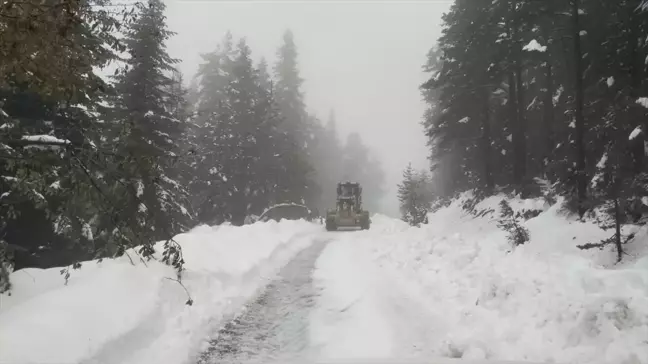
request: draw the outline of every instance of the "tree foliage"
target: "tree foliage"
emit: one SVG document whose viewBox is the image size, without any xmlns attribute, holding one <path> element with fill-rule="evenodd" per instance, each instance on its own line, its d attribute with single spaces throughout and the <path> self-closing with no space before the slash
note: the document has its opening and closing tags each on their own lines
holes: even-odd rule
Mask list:
<svg viewBox="0 0 648 364">
<path fill-rule="evenodd" d="M 174 234 L 188 225 L 171 211 L 183 209 L 176 201 L 182 197 L 178 184 L 169 178 L 172 173 L 168 167 L 174 143 L 159 133 L 171 133 L 175 138 L 183 132 L 172 120 L 168 110 L 172 97 L 164 90 L 169 84 L 167 74 L 173 62 L 164 51 L 164 43 L 170 34 L 165 29 L 162 3 L 154 0 L 145 5 L 137 4 L 133 7 L 112 7 L 106 2 L 4 2 L 0 19 L 4 30 L 0 49 L 5 57 L 0 62 L 2 99 L 0 153 L 0 199 L 3 263 L 1 279 L 6 283 L 8 270 L 29 267 L 69 266 L 61 272 L 68 277 L 71 268 L 78 269 L 82 260 L 122 256 L 133 247 L 142 258 L 153 259 L 155 240 L 167 240 L 162 259 L 181 272 L 183 263 L 180 248 L 171 240 Z M 104 67 L 122 51 L 127 51 L 124 72 L 116 71 L 116 82 L 107 82 L 94 71 Z M 120 28 L 126 35 L 120 39 L 115 32 Z"/>
<path fill-rule="evenodd" d="M 422 224 L 426 224 L 428 220 L 427 215 L 430 211 L 432 207 L 433 199 L 430 182 L 429 174 L 425 171 L 415 171 L 410 163 L 403 172 L 403 180 L 398 186 L 398 197 L 402 220 L 413 226 L 419 227 Z"/>
</svg>

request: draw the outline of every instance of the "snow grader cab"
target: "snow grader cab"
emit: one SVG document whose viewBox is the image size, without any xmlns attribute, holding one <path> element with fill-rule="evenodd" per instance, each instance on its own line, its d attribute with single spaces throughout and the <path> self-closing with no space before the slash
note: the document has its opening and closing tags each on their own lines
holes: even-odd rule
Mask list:
<svg viewBox="0 0 648 364">
<path fill-rule="evenodd" d="M 325 224 L 327 231 L 335 231 L 339 228 L 359 228 L 363 230 L 368 230 L 370 226 L 369 212 L 362 209 L 362 187 L 357 183 L 345 182 L 347 183 L 338 183 L 337 190 L 337 201 L 336 208 L 327 211 Z"/>
</svg>

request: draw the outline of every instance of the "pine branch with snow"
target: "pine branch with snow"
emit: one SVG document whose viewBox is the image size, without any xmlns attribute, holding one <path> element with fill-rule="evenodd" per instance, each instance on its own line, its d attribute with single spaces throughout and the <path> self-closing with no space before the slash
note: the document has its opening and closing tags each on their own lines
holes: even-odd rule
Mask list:
<svg viewBox="0 0 648 364">
<path fill-rule="evenodd" d="M 524 244 L 530 240 L 529 230 L 522 225 L 523 218 L 519 212 L 514 212 L 509 203 L 504 199 L 499 203 L 500 211 L 500 217 L 497 226 L 508 233 L 507 237 L 510 244 L 514 247 Z"/>
</svg>

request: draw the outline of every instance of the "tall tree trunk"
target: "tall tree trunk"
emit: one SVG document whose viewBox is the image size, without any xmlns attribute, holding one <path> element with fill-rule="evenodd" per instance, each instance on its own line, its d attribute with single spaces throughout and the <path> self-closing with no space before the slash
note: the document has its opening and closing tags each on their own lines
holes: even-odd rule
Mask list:
<svg viewBox="0 0 648 364">
<path fill-rule="evenodd" d="M 521 58 L 517 46 L 516 49 L 515 65 L 517 108 L 517 118 L 516 135 L 514 135 L 514 146 L 516 163 L 518 170 L 518 179 L 516 182 L 522 197 L 526 197 L 527 189 L 526 183 L 527 167 L 526 163 L 527 161 L 526 128 L 526 119 L 525 114 L 526 110 L 524 96 L 523 69 L 520 58 Z"/>
<path fill-rule="evenodd" d="M 585 124 L 583 112 L 584 100 L 582 54 L 580 36 L 580 25 L 579 16 L 580 0 L 572 0 L 572 20 L 573 52 L 575 83 L 575 136 L 576 158 L 576 173 L 578 212 L 581 217 L 585 214 L 586 210 L 587 188 L 586 161 L 584 138 Z"/>
<path fill-rule="evenodd" d="M 243 188 L 240 188 L 238 191 L 234 192 L 232 196 L 230 209 L 231 213 L 231 224 L 235 226 L 243 226 L 247 215 L 247 203 L 244 192 Z M 244 184 L 241 184 L 242 187 Z"/>
<path fill-rule="evenodd" d="M 511 70 L 508 74 L 508 82 L 509 86 L 508 99 L 508 103 L 509 125 L 512 136 L 513 148 L 514 154 L 515 154 L 518 135 L 518 118 L 517 95 L 516 79 L 513 71 Z M 519 185 L 521 178 L 521 170 L 519 164 L 519 158 L 514 155 L 513 164 L 513 185 Z"/>
<path fill-rule="evenodd" d="M 492 170 L 491 155 L 491 145 L 492 141 L 490 123 L 490 94 L 488 88 L 483 88 L 483 114 L 481 119 L 482 121 L 482 135 L 481 139 L 483 164 L 484 170 L 484 183 L 487 194 L 492 193 L 494 185 Z"/>
<path fill-rule="evenodd" d="M 554 95 L 553 74 L 552 65 L 548 59 L 545 64 L 545 90 L 543 102 L 543 121 L 545 132 L 545 138 L 543 158 L 543 172 L 546 178 L 547 178 L 551 181 L 552 179 L 548 171 L 548 164 L 553 148 L 554 143 L 553 138 L 554 116 L 553 93 Z"/>
<path fill-rule="evenodd" d="M 161 207 L 157 194 L 157 188 L 155 172 L 152 171 L 152 166 L 148 165 L 152 161 L 145 160 L 146 165 L 140 164 L 140 170 L 142 183 L 144 187 L 143 190 L 143 194 L 141 198 L 145 205 L 148 213 L 154 223 L 156 239 L 161 240 L 171 237 L 166 235 L 166 228 L 170 225 L 163 213 Z"/>
<path fill-rule="evenodd" d="M 509 4 L 509 13 L 512 20 L 508 27 L 508 29 L 511 39 L 509 46 L 509 53 L 512 62 L 509 74 L 509 101 L 516 100 L 513 104 L 509 105 L 511 115 L 514 158 L 513 173 L 514 177 L 513 181 L 517 191 L 525 195 L 526 159 L 526 148 L 524 95 L 522 77 L 521 48 L 520 41 L 518 37 L 517 0 L 511 0 Z"/>
<path fill-rule="evenodd" d="M 617 252 L 617 262 L 621 262 L 623 254 L 622 240 L 621 229 L 621 213 L 620 209 L 619 198 L 615 196 L 614 203 L 615 225 L 615 244 Z"/>
</svg>

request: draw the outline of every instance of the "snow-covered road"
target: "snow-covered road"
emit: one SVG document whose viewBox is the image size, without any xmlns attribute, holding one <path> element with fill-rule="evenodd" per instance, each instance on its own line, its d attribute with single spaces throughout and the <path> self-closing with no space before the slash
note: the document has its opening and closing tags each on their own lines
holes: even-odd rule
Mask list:
<svg viewBox="0 0 648 364">
<path fill-rule="evenodd" d="M 363 242 L 370 242 L 376 238 L 376 234 L 371 231 L 337 233 L 316 262 L 314 277 L 315 284 L 321 292 L 314 312 L 311 317 L 312 327 L 311 335 L 313 343 L 318 349 L 319 360 L 342 359 L 377 359 L 381 358 L 416 359 L 429 358 L 429 343 L 437 340 L 436 334 L 443 331 L 441 320 L 419 305 L 421 300 L 415 299 L 390 277 L 383 273 L 363 248 Z"/>
<path fill-rule="evenodd" d="M 414 300 L 396 284 L 374 267 L 363 252 L 357 249 L 357 242 L 374 236 L 369 232 L 323 233 L 316 238 L 317 242 L 299 254 L 281 270 L 276 280 L 245 306 L 244 310 L 216 333 L 210 342 L 210 346 L 200 357 L 197 364 L 234 363 L 280 363 L 289 362 L 312 363 L 333 360 L 374 359 L 396 358 L 401 359 L 422 359 L 430 356 L 428 343 L 437 339 L 434 335 L 443 330 L 439 320 L 418 304 L 421 300 Z"/>
<path fill-rule="evenodd" d="M 312 272 L 315 261 L 327 243 L 324 239 L 319 241 L 301 252 L 279 272 L 278 277 L 266 287 L 263 291 L 247 304 L 241 312 L 218 331 L 210 341 L 210 346 L 203 352 L 198 361 L 199 364 L 231 364 L 244 362 L 254 363 L 285 362 L 291 360 L 308 359 L 310 346 L 309 333 L 309 317 L 318 293 L 312 282 Z"/>
</svg>

